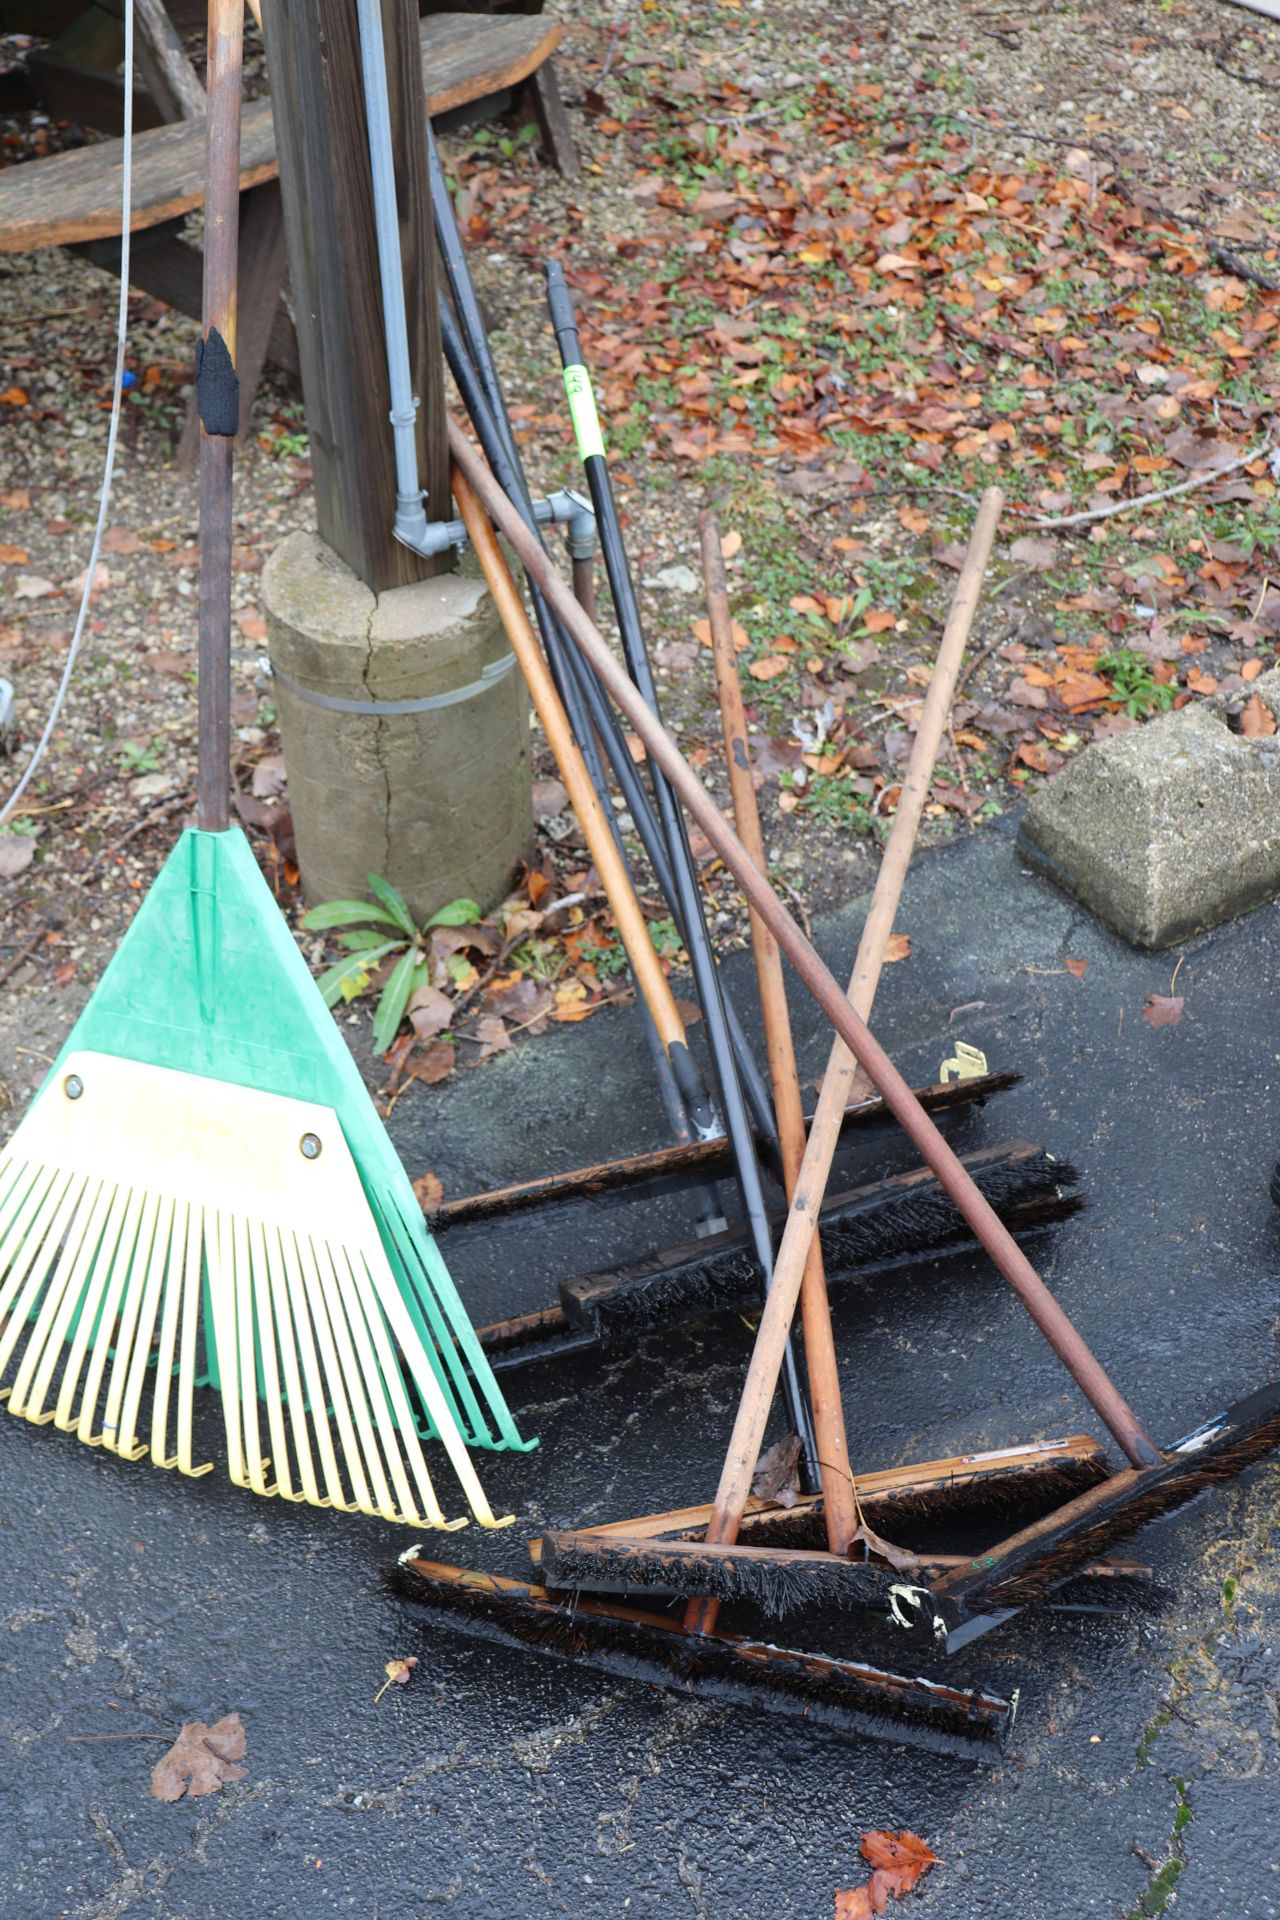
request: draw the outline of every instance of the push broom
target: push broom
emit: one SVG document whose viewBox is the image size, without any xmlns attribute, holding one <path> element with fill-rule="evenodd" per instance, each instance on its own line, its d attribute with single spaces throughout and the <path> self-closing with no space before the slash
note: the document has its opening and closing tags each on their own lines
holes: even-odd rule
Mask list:
<svg viewBox="0 0 1280 1920">
<path fill-rule="evenodd" d="M 235 330 L 242 3 L 210 0 L 203 324 L 195 369 L 200 441 L 199 746 L 197 826 L 182 834 L 24 1120 L 0 1157 L 0 1375 L 9 1412 L 75 1432 L 85 1443 L 194 1475 L 193 1387 L 208 1383 L 220 1389 L 230 1478 L 256 1492 L 420 1526 L 450 1527 L 433 1487 L 421 1440 L 439 1438 L 478 1521 L 497 1525 L 467 1450 L 523 1445 L 369 1096 L 243 837 L 229 822 L 232 440 L 238 424 Z"/>
<path fill-rule="evenodd" d="M 1280 1383 L 1274 1381 L 1219 1413 L 1166 1449 L 1159 1448 L 1035 1269 L 976 1187 L 950 1147 L 771 887 L 534 540 L 461 430 L 450 421 L 450 451 L 498 528 L 537 583 L 610 698 L 660 765 L 682 803 L 724 860 L 822 1011 L 968 1222 L 1002 1275 L 1124 1453 L 1129 1465 L 1024 1532 L 996 1542 L 962 1573 L 946 1575 L 941 1607 L 926 1588 L 904 1581 L 896 1617 L 911 1618 L 921 1632 L 946 1639 L 970 1617 L 1024 1604 L 1152 1518 L 1170 1511 L 1202 1489 L 1237 1475 L 1280 1443 Z M 711 1538 L 730 1538 L 745 1510 L 820 1202 L 821 1184 L 804 1165 L 796 1186 L 708 1530 Z"/>
</svg>

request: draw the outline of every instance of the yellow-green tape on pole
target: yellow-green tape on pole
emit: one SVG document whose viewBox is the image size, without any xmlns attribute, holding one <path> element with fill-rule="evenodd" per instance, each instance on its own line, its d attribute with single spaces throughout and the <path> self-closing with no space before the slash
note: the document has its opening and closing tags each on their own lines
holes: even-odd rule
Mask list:
<svg viewBox="0 0 1280 1920">
<path fill-rule="evenodd" d="M 565 367 L 563 377 L 579 451 L 583 461 L 593 456 L 604 457 L 605 451 L 603 437 L 589 374 L 585 366 L 578 364 Z"/>
</svg>

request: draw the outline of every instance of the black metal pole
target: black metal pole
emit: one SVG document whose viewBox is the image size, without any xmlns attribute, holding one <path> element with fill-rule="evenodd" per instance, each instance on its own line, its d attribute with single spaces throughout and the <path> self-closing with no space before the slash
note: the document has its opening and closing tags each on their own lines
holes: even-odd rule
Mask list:
<svg viewBox="0 0 1280 1920">
<path fill-rule="evenodd" d="M 457 319 L 441 304 L 442 335 L 446 359 L 491 467 L 531 532 L 538 533 L 521 461 L 457 225 L 448 186 L 429 124 L 427 138 L 430 190 L 437 241 Z M 530 595 L 551 669 L 594 781 L 600 771 L 598 791 L 607 802 L 597 743 L 603 744 L 612 772 L 634 821 L 659 887 L 679 925 L 680 917 L 677 889 L 656 818 L 611 706 L 531 581 Z M 755 1124 L 781 1177 L 771 1096 L 731 1000 L 724 996 L 734 1047 Z"/>
<path fill-rule="evenodd" d="M 651 757 L 652 785 L 680 900 L 687 945 L 704 1012 L 739 1184 L 756 1254 L 766 1278 L 772 1274 L 773 1247 L 754 1139 L 727 1025 L 719 975 L 712 953 L 684 818 L 668 781 Z M 545 267 L 548 305 L 563 364 L 573 423 L 590 492 L 628 671 L 648 709 L 660 719 L 658 698 L 604 452 L 604 447 L 567 284 L 558 261 Z M 794 1429 L 801 1439 L 804 1469 L 815 1485 L 820 1484 L 817 1449 L 809 1407 L 790 1343 L 783 1361 L 783 1384 Z"/>
</svg>

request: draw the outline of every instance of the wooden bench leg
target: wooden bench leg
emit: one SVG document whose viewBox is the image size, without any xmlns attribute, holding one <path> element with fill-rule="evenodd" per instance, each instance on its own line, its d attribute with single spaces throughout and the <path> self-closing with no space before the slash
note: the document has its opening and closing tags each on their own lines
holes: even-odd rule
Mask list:
<svg viewBox="0 0 1280 1920">
<path fill-rule="evenodd" d="M 244 192 L 241 199 L 236 350 L 236 366 L 240 384 L 240 428 L 236 444 L 243 442 L 249 430 L 256 392 L 271 345 L 284 285 L 287 264 L 279 186 L 274 180 Z M 179 467 L 190 472 L 198 456 L 199 428 L 193 399 L 189 410 L 178 452 Z"/>
<path fill-rule="evenodd" d="M 537 120 L 546 153 L 563 177 L 574 181 L 580 177 L 581 169 L 571 128 L 560 93 L 553 60 L 549 57 L 533 73 L 526 84 L 525 96 Z"/>
</svg>

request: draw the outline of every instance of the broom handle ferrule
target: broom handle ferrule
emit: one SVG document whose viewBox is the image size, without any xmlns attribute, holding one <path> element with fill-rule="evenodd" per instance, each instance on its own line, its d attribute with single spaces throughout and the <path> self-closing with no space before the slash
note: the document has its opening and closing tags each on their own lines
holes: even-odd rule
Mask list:
<svg viewBox="0 0 1280 1920">
<path fill-rule="evenodd" d="M 198 601 L 198 742 L 197 823 L 203 831 L 220 832 L 229 826 L 231 573 L 232 569 L 232 449 L 239 422 L 239 385 L 235 370 L 243 0 L 210 0 L 208 18 L 205 223 L 201 337 L 196 362 L 196 400 L 201 422 L 199 486 L 200 514 L 200 559 Z"/>
</svg>

